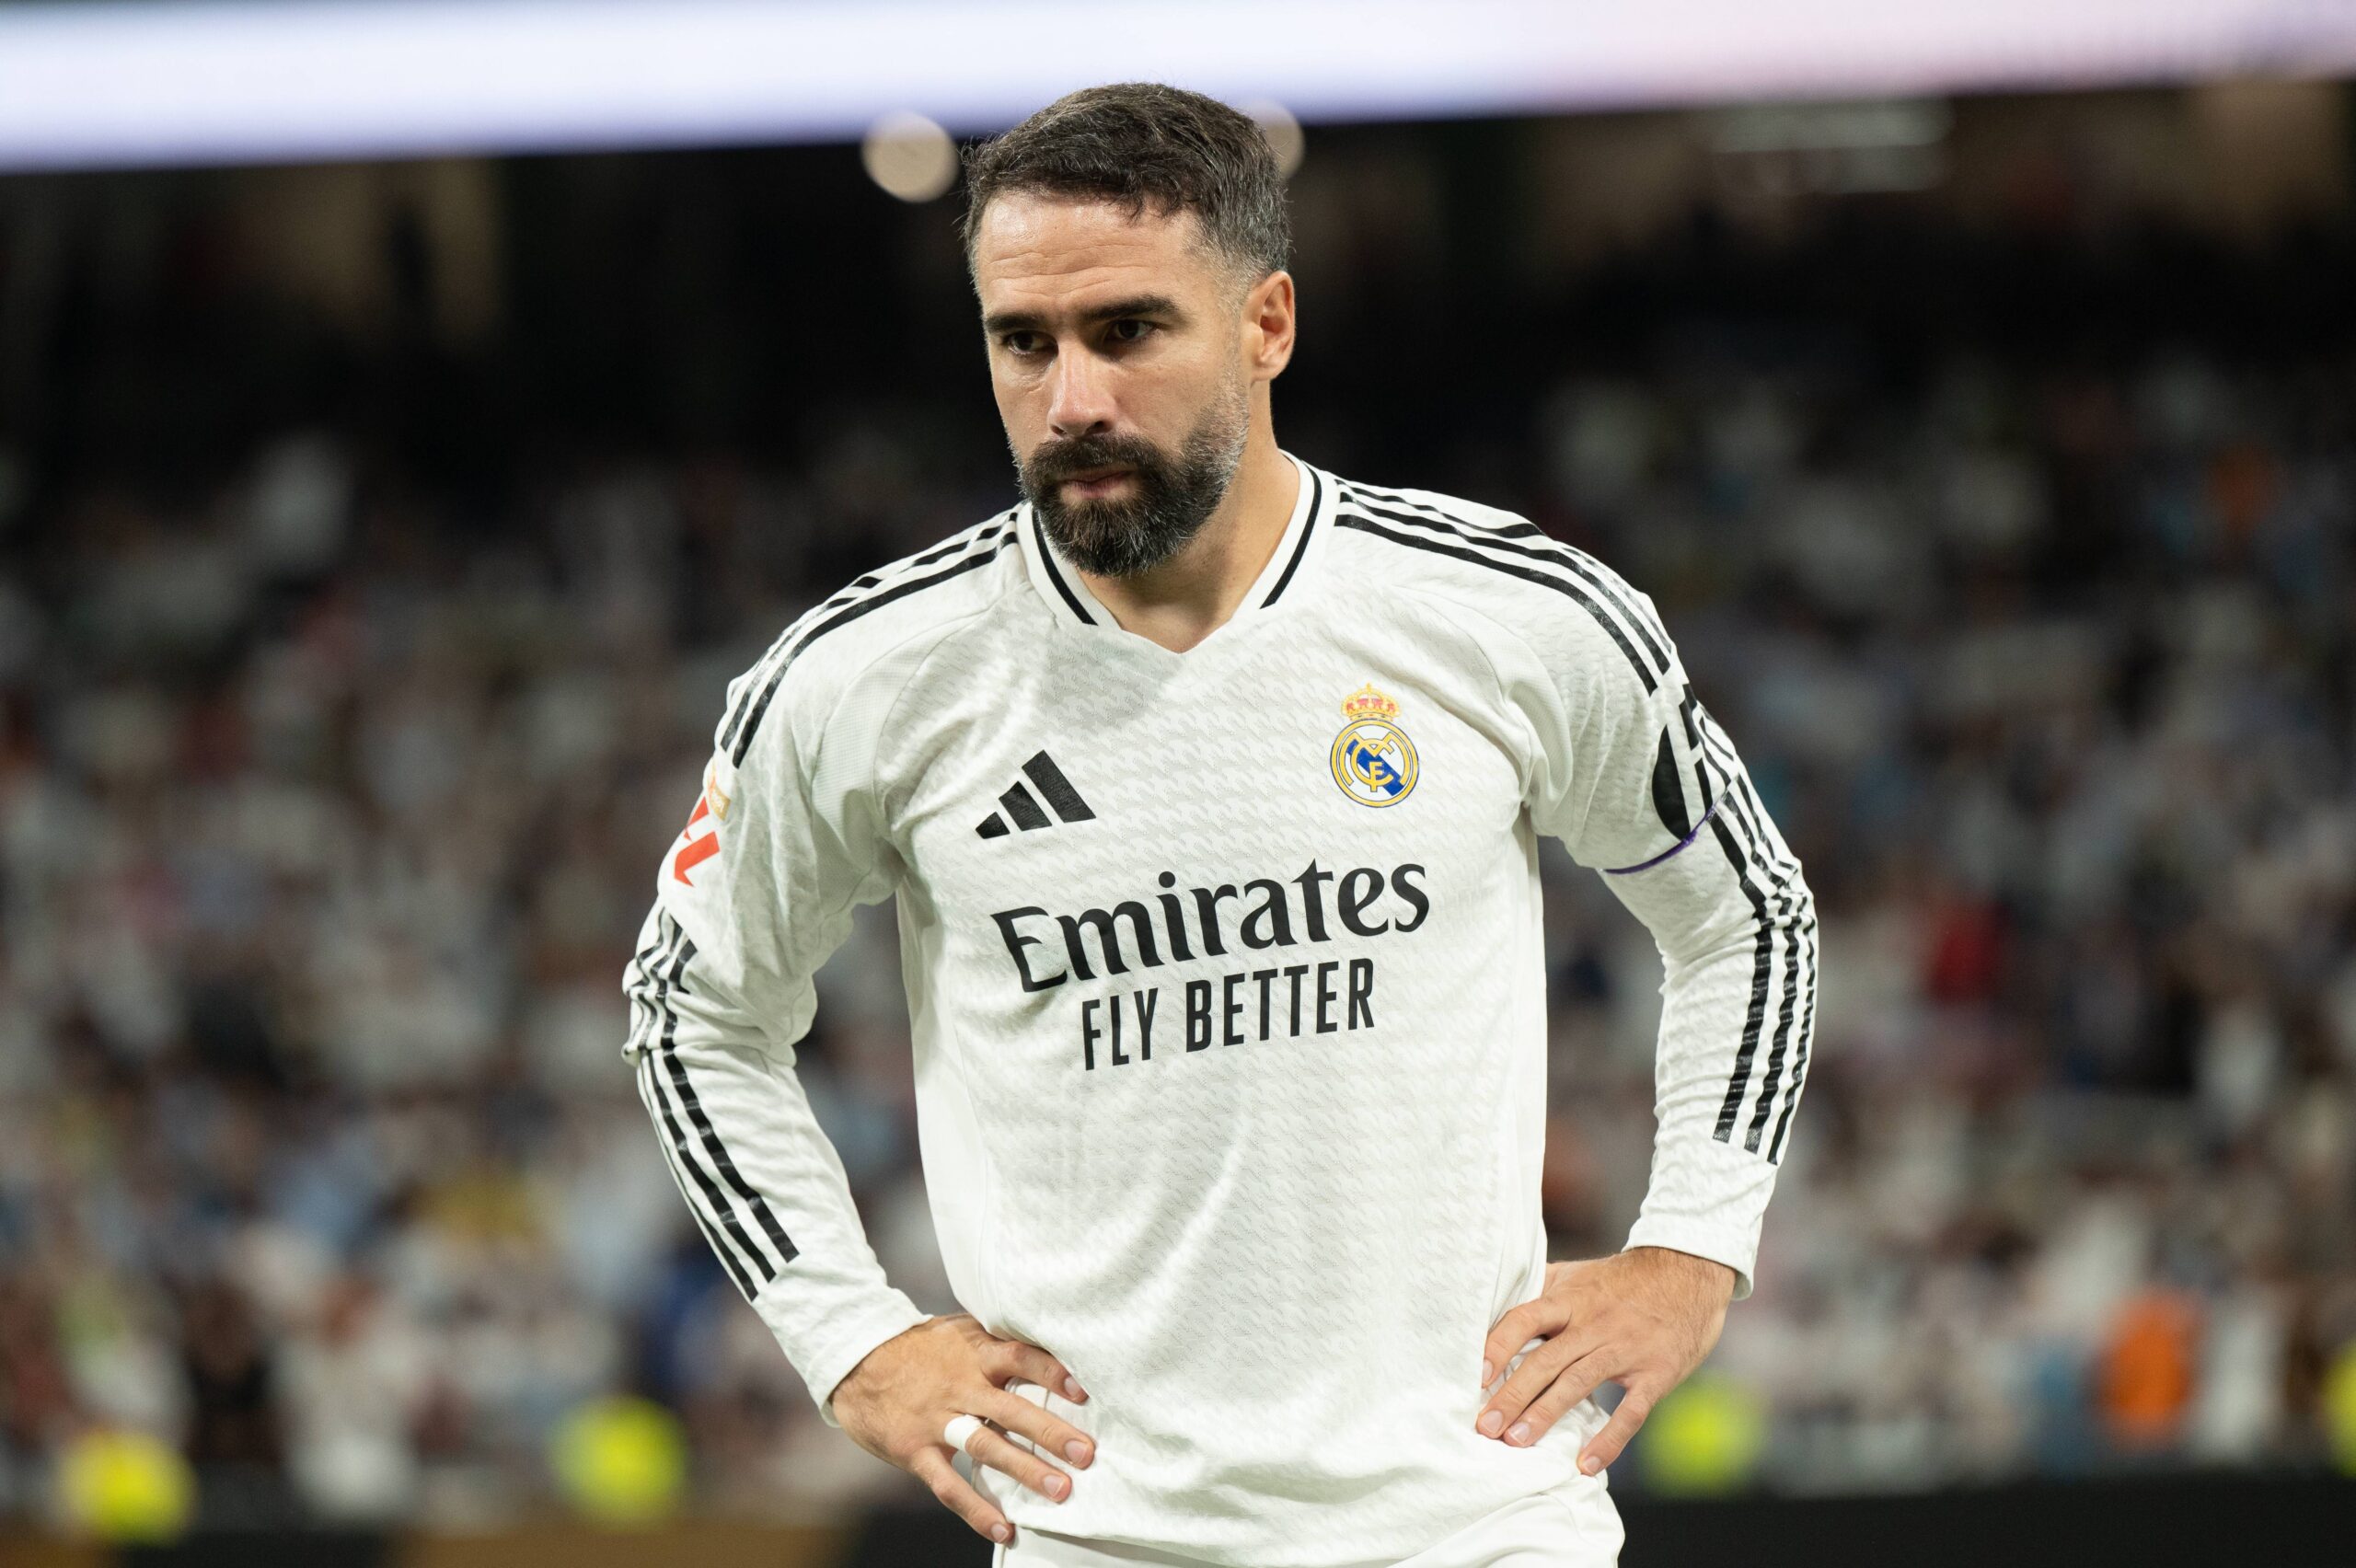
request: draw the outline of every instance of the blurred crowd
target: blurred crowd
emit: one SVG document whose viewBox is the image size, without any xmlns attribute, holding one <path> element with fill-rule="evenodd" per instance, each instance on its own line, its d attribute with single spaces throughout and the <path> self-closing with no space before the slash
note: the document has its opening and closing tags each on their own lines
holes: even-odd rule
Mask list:
<svg viewBox="0 0 2356 1568">
<path fill-rule="evenodd" d="M 1723 703 L 1823 903 L 1821 1057 L 1766 1230 L 1755 1297 L 1734 1309 L 1714 1366 L 1773 1412 L 1761 1473 L 1788 1489 L 1904 1484 L 2156 1463 L 2321 1463 L 2346 1436 L 2356 1380 L 2356 363 L 2231 369 L 2197 354 L 2162 352 L 2120 372 L 2010 376 L 1960 356 L 1933 365 L 1911 396 L 1777 376 L 1567 386 L 1553 412 L 1558 530 L 1592 520 L 1625 571 L 1658 594 L 1706 700 Z M 1546 1196 L 1558 1238 L 1582 1253 L 1610 1247 L 1641 1188 L 1653 985 L 1649 953 L 1579 879 L 1565 884 L 1555 940 L 1556 1101 Z"/>
<path fill-rule="evenodd" d="M 553 1498 L 550 1435 L 584 1400 L 633 1391 L 676 1412 L 707 1505 L 769 1513 L 922 1493 L 833 1432 L 709 1251 L 665 1170 L 623 1061 L 621 973 L 663 850 L 691 806 L 723 686 L 797 611 L 858 571 L 983 517 L 1013 498 L 1002 448 L 965 473 L 937 459 L 919 420 L 839 420 L 798 462 L 539 449 L 495 499 L 429 483 L 368 434 L 290 422 L 226 455 L 204 485 L 155 488 L 87 471 L 36 499 L 0 455 L 0 1516 L 41 1516 L 59 1454 L 98 1427 L 152 1432 L 196 1466 L 209 1517 L 486 1520 Z M 1799 1492 L 2148 1465 L 2327 1463 L 2330 1400 L 2356 1398 L 2356 369 L 2345 343 L 2245 353 L 2193 341 L 2073 363 L 1949 345 L 1912 362 L 1679 342 L 1633 367 L 1581 368 L 1569 343 L 1517 425 L 1398 466 L 1333 402 L 1283 439 L 1308 457 L 1374 483 L 1430 485 L 1515 508 L 1646 588 L 1807 868 L 1824 920 L 1819 1043 L 1749 1300 L 1732 1309 L 1709 1386 L 1723 1411 L 1764 1414 L 1749 1480 Z M 1658 962 L 1642 928 L 1551 847 L 1546 868 L 1554 1058 L 1544 1207 L 1561 1257 L 1616 1249 L 1646 1180 Z M 891 1277 L 930 1310 L 953 1310 L 923 1196 L 895 938 L 887 911 L 868 910 L 827 970 L 800 1069 Z M 1648 1484 L 1642 1441 L 1613 1484 Z"/>
</svg>

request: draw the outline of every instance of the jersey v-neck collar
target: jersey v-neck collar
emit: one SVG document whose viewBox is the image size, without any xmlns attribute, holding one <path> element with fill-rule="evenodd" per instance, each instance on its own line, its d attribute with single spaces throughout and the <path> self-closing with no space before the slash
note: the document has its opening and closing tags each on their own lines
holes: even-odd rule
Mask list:
<svg viewBox="0 0 2356 1568">
<path fill-rule="evenodd" d="M 1215 638 L 1226 626 L 1261 613 L 1300 594 L 1306 570 L 1329 527 L 1336 504 L 1334 481 L 1322 471 L 1288 452 L 1282 454 L 1296 465 L 1301 479 L 1292 514 L 1274 552 L 1228 622 L 1209 634 Z M 1120 636 L 1130 636 L 1090 591 L 1077 571 L 1055 550 L 1033 508 L 1026 501 L 1019 507 L 1018 537 L 1032 583 L 1057 618 L 1079 628 L 1091 628 Z"/>
</svg>

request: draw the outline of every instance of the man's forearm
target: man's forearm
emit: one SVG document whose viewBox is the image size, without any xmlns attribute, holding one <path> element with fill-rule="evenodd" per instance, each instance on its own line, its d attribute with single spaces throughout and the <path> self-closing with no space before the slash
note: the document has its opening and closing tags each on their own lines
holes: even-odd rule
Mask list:
<svg viewBox="0 0 2356 1568">
<path fill-rule="evenodd" d="M 877 1344 L 927 1319 L 907 1296 L 888 1284 L 860 1223 L 839 1156 L 816 1123 L 793 1067 L 791 1048 L 772 1045 L 710 978 L 694 978 L 691 943 L 664 930 L 660 916 L 649 920 L 653 957 L 634 964 L 628 988 L 640 1026 L 631 1037 L 637 1082 L 675 1180 L 708 1241 L 808 1385 L 826 1420 L 836 1423 L 828 1398 L 837 1383 Z"/>
<path fill-rule="evenodd" d="M 1732 812 L 1718 842 L 1698 843 L 1658 870 L 1614 887 L 1657 937 L 1666 969 L 1656 1075 L 1656 1142 L 1646 1197 L 1628 1244 L 1668 1248 L 1714 1261 L 1735 1271 L 1734 1297 L 1749 1296 L 1761 1224 L 1803 1080 L 1813 1031 L 1817 978 L 1817 923 L 1812 894 L 1779 840 L 1753 836 Z"/>
</svg>

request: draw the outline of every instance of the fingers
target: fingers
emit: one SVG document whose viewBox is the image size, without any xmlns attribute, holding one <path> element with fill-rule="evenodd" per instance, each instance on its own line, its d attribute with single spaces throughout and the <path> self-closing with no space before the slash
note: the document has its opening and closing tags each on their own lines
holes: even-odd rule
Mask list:
<svg viewBox="0 0 2356 1568">
<path fill-rule="evenodd" d="M 1592 1393 L 1607 1378 L 1600 1356 L 1591 1355 L 1573 1362 L 1530 1401 L 1526 1410 L 1504 1430 L 1503 1440 L 1517 1447 L 1537 1442 L 1565 1412 Z"/>
<path fill-rule="evenodd" d="M 1011 1524 L 968 1482 L 955 1472 L 951 1458 L 951 1450 L 944 1446 L 930 1446 L 919 1450 L 907 1460 L 907 1469 L 926 1482 L 940 1502 L 986 1539 L 1003 1543 L 1011 1539 Z"/>
<path fill-rule="evenodd" d="M 987 1358 L 991 1379 L 1001 1384 L 1014 1378 L 1053 1390 L 1074 1402 L 1084 1402 L 1088 1397 L 1070 1372 L 1054 1356 L 1040 1347 L 1017 1341 L 999 1341 Z"/>
<path fill-rule="evenodd" d="M 986 1426 L 969 1436 L 966 1447 L 976 1462 L 1005 1473 L 1052 1501 L 1061 1502 L 1069 1495 L 1072 1483 L 1069 1476 L 1013 1443 L 994 1428 Z"/>
<path fill-rule="evenodd" d="M 1578 1467 L 1584 1474 L 1594 1475 L 1614 1461 L 1646 1419 L 1658 1396 L 1648 1381 L 1631 1381 L 1626 1387 L 1626 1393 L 1610 1419 L 1582 1450 Z"/>
<path fill-rule="evenodd" d="M 1591 1354 L 1595 1347 L 1567 1332 L 1548 1341 L 1530 1353 L 1489 1399 L 1475 1417 L 1475 1429 L 1491 1437 L 1506 1435 L 1531 1403 L 1565 1368 L 1582 1356 Z"/>
<path fill-rule="evenodd" d="M 993 1389 L 988 1396 L 976 1401 L 973 1411 L 1009 1431 L 1027 1437 L 1043 1454 L 1060 1457 L 1083 1469 L 1093 1459 L 1093 1438 L 1044 1409 L 1041 1405 L 1008 1390 Z"/>
<path fill-rule="evenodd" d="M 836 1401 L 845 1429 L 860 1446 L 918 1476 L 942 1504 L 984 1538 L 1005 1543 L 1012 1539 L 1012 1524 L 991 1499 L 996 1488 L 981 1482 L 978 1469 L 961 1476 L 952 1459 L 955 1450 L 941 1437 L 942 1423 L 960 1413 L 999 1424 L 974 1431 L 964 1445 L 977 1466 L 987 1465 L 1054 1502 L 1069 1497 L 1073 1480 L 1052 1461 L 1059 1458 L 1081 1468 L 1093 1462 L 1094 1438 L 1044 1409 L 1045 1392 L 1060 1385 L 1070 1395 L 1080 1391 L 1068 1367 L 1040 1347 L 995 1336 L 968 1315 L 927 1321 L 871 1352 L 862 1363 L 857 1389 L 841 1384 L 857 1401 Z"/>
<path fill-rule="evenodd" d="M 1542 1296 L 1508 1309 L 1497 1321 L 1484 1340 L 1483 1387 L 1486 1388 L 1529 1341 L 1558 1334 L 1570 1324 L 1566 1304 L 1553 1297 Z"/>
</svg>

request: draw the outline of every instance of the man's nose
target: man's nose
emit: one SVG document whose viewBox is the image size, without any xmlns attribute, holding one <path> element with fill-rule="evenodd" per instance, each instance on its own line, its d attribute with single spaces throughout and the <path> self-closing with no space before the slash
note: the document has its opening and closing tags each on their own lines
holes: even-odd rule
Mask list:
<svg viewBox="0 0 2356 1568">
<path fill-rule="evenodd" d="M 1048 415 L 1051 427 L 1058 437 L 1069 438 L 1110 430 L 1115 411 L 1104 367 L 1097 356 L 1082 351 L 1058 353 L 1053 374 L 1053 386 Z"/>
</svg>

